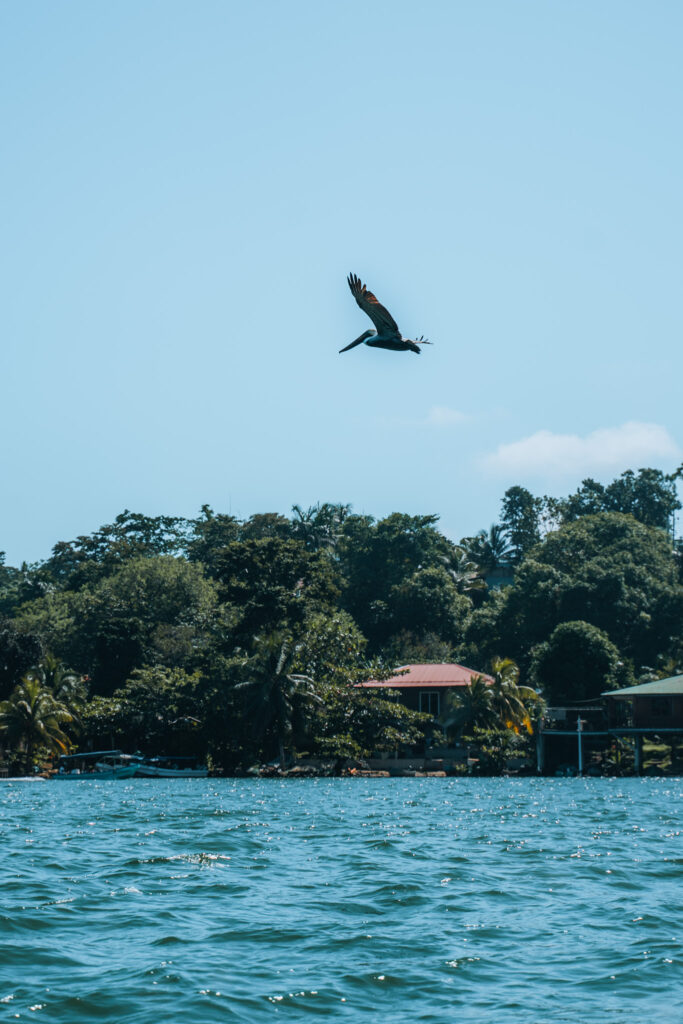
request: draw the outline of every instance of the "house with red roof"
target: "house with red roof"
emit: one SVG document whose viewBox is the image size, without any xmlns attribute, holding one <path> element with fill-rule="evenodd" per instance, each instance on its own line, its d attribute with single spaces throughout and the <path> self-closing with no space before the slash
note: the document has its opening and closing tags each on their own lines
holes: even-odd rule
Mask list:
<svg viewBox="0 0 683 1024">
<path fill-rule="evenodd" d="M 440 664 L 413 664 L 401 666 L 392 677 L 386 680 L 369 680 L 359 685 L 379 691 L 386 690 L 399 690 L 401 702 L 410 709 L 428 713 L 437 718 L 444 709 L 445 694 L 468 687 L 474 677 L 480 676 L 491 685 L 493 681 L 492 677 L 456 663 Z"/>
</svg>

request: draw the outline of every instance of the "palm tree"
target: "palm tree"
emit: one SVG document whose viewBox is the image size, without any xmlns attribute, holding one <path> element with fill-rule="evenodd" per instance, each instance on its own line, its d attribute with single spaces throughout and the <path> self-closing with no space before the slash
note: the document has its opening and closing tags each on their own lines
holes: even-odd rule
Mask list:
<svg viewBox="0 0 683 1024">
<path fill-rule="evenodd" d="M 493 704 L 490 685 L 482 675 L 475 675 L 467 686 L 455 692 L 448 692 L 446 699 L 446 706 L 440 718 L 440 723 L 447 732 L 452 730 L 459 736 L 465 731 L 476 727 L 484 729 L 494 725 L 497 717 Z"/>
<path fill-rule="evenodd" d="M 8 700 L 0 702 L 0 731 L 11 748 L 17 751 L 23 748 L 26 772 L 30 773 L 36 746 L 43 745 L 52 751 L 66 753 L 71 742 L 60 726 L 72 721 L 72 716 L 66 706 L 57 700 L 41 683 L 35 676 L 27 675 L 21 680 Z"/>
<path fill-rule="evenodd" d="M 337 544 L 344 522 L 351 512 L 351 505 L 324 503 L 319 503 L 305 510 L 296 503 L 292 508 L 292 531 L 294 536 L 303 542 L 307 550 L 314 551 L 325 549 L 333 551 Z"/>
<path fill-rule="evenodd" d="M 458 545 L 452 545 L 449 554 L 440 557 L 459 594 L 475 591 L 486 589 L 486 584 L 481 576 L 479 566 L 471 560 L 464 548 Z"/>
<path fill-rule="evenodd" d="M 539 705 L 540 701 L 539 695 L 529 687 L 518 685 L 519 668 L 512 659 L 493 658 L 491 664 L 491 673 L 493 680 L 490 690 L 492 704 L 506 728 L 512 729 L 517 735 L 523 726 L 530 735 L 533 731 L 529 704 Z"/>
<path fill-rule="evenodd" d="M 320 696 L 316 693 L 314 680 L 308 675 L 291 672 L 298 652 L 290 638 L 277 633 L 256 640 L 257 655 L 243 664 L 251 670 L 252 678 L 236 684 L 235 689 L 244 693 L 247 699 L 247 709 L 256 737 L 261 738 L 271 727 L 275 731 L 281 765 L 285 765 L 285 749 L 291 744 L 297 712 L 306 716 L 312 705 L 322 703 Z"/>
<path fill-rule="evenodd" d="M 36 669 L 31 670 L 28 674 L 39 679 L 43 687 L 49 689 L 52 694 L 57 701 L 66 705 L 72 713 L 84 703 L 87 697 L 87 689 L 84 677 L 68 667 L 51 653 L 46 653 Z"/>
<path fill-rule="evenodd" d="M 462 542 L 469 558 L 473 560 L 479 567 L 482 573 L 486 576 L 498 569 L 509 567 L 512 551 L 504 527 L 499 524 L 491 525 L 488 534 L 482 529 L 473 537 L 464 538 Z"/>
</svg>

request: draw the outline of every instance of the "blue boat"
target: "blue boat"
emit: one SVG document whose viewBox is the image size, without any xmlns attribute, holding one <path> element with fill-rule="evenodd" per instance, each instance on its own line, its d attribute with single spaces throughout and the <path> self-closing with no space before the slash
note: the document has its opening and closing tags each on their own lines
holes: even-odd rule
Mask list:
<svg viewBox="0 0 683 1024">
<path fill-rule="evenodd" d="M 94 779 L 98 781 L 112 779 L 124 779 L 134 777 L 140 762 L 140 757 L 124 754 L 119 750 L 104 751 L 85 752 L 59 757 L 57 773 L 51 777 L 58 780 L 73 780 Z"/>
<path fill-rule="evenodd" d="M 208 770 L 205 765 L 200 765 L 196 757 L 162 756 L 156 756 L 139 759 L 136 772 L 137 777 L 154 778 L 207 778 Z"/>
</svg>

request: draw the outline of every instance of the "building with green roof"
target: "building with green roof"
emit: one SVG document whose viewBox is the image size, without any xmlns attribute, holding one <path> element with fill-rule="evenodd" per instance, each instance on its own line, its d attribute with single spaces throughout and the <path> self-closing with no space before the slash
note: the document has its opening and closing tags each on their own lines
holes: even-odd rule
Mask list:
<svg viewBox="0 0 683 1024">
<path fill-rule="evenodd" d="M 624 727 L 635 731 L 662 732 L 683 732 L 683 676 L 682 674 L 621 689 L 603 692 L 603 696 L 607 698 L 608 716 L 608 724 L 610 728 Z"/>
</svg>

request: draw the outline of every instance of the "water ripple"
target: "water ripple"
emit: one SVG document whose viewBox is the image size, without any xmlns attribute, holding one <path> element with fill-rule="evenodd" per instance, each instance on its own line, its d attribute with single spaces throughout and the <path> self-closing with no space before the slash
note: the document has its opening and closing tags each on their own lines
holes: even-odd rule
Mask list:
<svg viewBox="0 0 683 1024">
<path fill-rule="evenodd" d="M 647 1017 L 650 1024 L 676 1024 L 683 993 L 681 782 L 669 779 L 617 780 L 323 779 L 146 781 L 0 786 L 0 833 L 3 845 L 0 931 L 5 942 L 0 968 L 0 1019 L 43 1019 L 53 1024 L 104 1021 L 146 1024 L 183 1019 L 194 1024 L 314 1019 L 449 1023 L 555 1024 L 580 1018 L 583 1024 L 618 1024 Z"/>
</svg>

